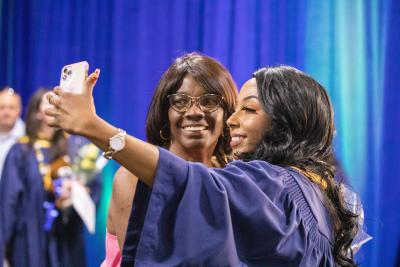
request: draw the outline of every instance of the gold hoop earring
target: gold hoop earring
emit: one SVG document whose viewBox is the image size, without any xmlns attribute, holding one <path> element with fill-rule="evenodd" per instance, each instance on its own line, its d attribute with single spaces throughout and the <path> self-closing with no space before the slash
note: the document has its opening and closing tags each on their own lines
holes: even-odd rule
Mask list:
<svg viewBox="0 0 400 267">
<path fill-rule="evenodd" d="M 169 139 L 170 138 L 166 138 L 163 134 L 162 130 L 160 130 L 159 133 L 160 136 L 163 141 L 168 141 Z"/>
</svg>

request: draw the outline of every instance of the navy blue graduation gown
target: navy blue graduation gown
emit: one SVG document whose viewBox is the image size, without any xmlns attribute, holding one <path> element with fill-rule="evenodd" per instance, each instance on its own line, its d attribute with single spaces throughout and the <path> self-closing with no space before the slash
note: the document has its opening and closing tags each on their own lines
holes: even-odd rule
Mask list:
<svg viewBox="0 0 400 267">
<path fill-rule="evenodd" d="M 7 156 L 0 184 L 0 222 L 2 239 L 1 244 L 7 243 L 7 251 L 11 253 L 8 257 L 14 266 L 43 266 L 82 267 L 86 266 L 84 234 L 83 230 L 84 226 L 81 219 L 72 207 L 60 213 L 49 232 L 44 231 L 45 215 L 43 204 L 48 196 L 43 187 L 42 176 L 39 172 L 38 164 L 34 150 L 26 144 L 17 143 L 13 146 Z M 92 198 L 97 204 L 101 194 L 101 183 L 100 176 L 88 184 Z M 69 153 L 72 159 L 76 154 L 78 149 L 85 141 L 72 137 L 69 141 Z M 42 148 L 46 163 L 49 149 Z"/>
<path fill-rule="evenodd" d="M 201 164 L 187 162 L 165 150 L 160 148 L 160 156 L 150 200 L 135 257 L 135 266 L 305 266 L 335 266 L 332 250 L 333 231 L 329 215 L 323 204 L 323 197 L 318 187 L 294 169 L 276 166 L 263 161 L 254 161 L 250 162 L 234 161 L 222 169 L 210 169 Z"/>
<path fill-rule="evenodd" d="M 50 247 L 49 244 L 54 244 L 51 239 L 51 236 L 47 235 L 43 228 L 45 221 L 45 215 L 43 207 L 43 203 L 47 197 L 43 187 L 42 176 L 39 172 L 38 165 L 34 150 L 26 144 L 16 143 L 10 150 L 6 159 L 0 183 L 0 218 L 2 237 L 2 244 L 7 244 L 7 252 L 12 266 L 55 266 L 56 254 L 54 246 Z"/>
<path fill-rule="evenodd" d="M 122 251 L 122 256 L 121 267 L 129 267 L 133 266 L 135 261 L 136 253 L 137 248 L 147 211 L 147 209 L 151 194 L 151 188 L 146 185 L 140 181 L 138 181 L 133 200 L 131 212 L 129 217 L 125 239 Z"/>
</svg>

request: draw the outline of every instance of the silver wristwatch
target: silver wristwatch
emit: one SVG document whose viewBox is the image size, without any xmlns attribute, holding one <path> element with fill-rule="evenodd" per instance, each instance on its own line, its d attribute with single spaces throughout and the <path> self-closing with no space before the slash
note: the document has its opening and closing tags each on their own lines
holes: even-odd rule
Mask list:
<svg viewBox="0 0 400 267">
<path fill-rule="evenodd" d="M 115 153 L 122 150 L 125 146 L 125 140 L 126 132 L 123 130 L 119 128 L 118 127 L 117 134 L 113 136 L 109 139 L 109 147 L 107 151 L 103 152 L 103 155 L 106 159 L 111 160 L 113 157 Z"/>
</svg>

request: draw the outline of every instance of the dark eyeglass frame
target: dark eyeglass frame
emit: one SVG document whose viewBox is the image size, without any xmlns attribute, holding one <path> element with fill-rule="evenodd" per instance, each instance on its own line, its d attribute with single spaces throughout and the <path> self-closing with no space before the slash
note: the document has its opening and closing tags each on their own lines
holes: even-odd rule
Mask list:
<svg viewBox="0 0 400 267">
<path fill-rule="evenodd" d="M 224 99 L 222 96 L 215 94 L 204 94 L 200 96 L 196 97 L 193 97 L 186 94 L 176 93 L 178 94 L 171 94 L 167 96 L 168 100 L 169 100 L 169 104 L 171 108 L 180 113 L 186 112 L 188 110 L 192 107 L 194 103 L 195 103 L 197 107 L 201 110 L 206 113 L 210 113 L 213 112 L 219 108 Z M 210 109 L 203 107 L 205 106 L 200 105 L 200 100 L 205 97 L 207 97 L 208 96 L 215 96 L 219 98 L 216 106 Z M 172 98 L 176 96 L 180 96 L 185 97 L 190 100 L 189 105 L 188 105 L 183 109 L 178 109 L 172 102 Z"/>
</svg>

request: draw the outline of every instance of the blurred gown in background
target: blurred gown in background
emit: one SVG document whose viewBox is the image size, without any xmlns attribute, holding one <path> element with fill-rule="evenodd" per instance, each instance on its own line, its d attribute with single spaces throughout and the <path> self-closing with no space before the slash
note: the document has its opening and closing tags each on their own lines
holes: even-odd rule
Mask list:
<svg viewBox="0 0 400 267">
<path fill-rule="evenodd" d="M 83 226 L 82 221 L 72 207 L 60 212 L 49 231 L 43 230 L 47 219 L 45 210 L 43 206 L 44 202 L 55 198 L 44 189 L 43 182 L 43 176 L 39 170 L 39 164 L 35 150 L 25 142 L 19 142 L 12 147 L 6 159 L 0 183 L 0 214 L 2 246 L 6 243 L 6 255 L 12 266 L 22 267 L 27 266 L 75 266 L 86 266 Z M 101 192 L 101 182 L 96 178 L 89 186 L 92 198 L 97 202 Z M 69 138 L 69 151 L 72 156 L 76 153 L 77 147 L 80 143 L 79 139 Z M 42 161 L 47 165 L 51 150 L 50 146 L 42 145 L 41 150 L 44 157 Z"/>
</svg>

